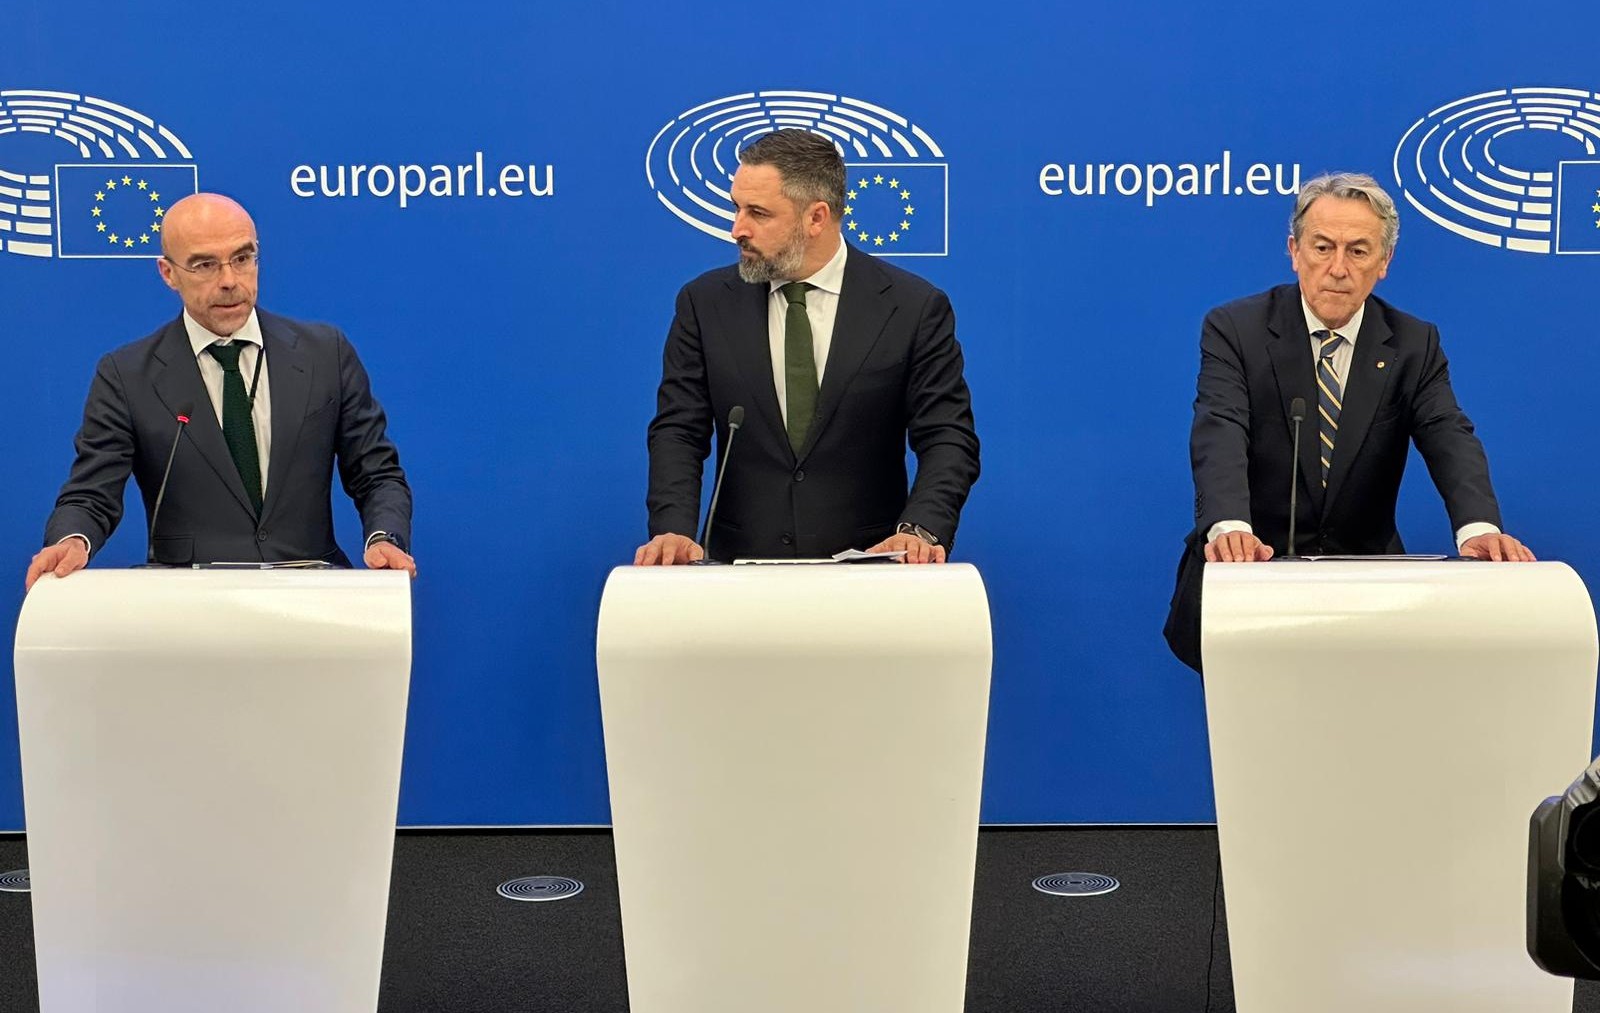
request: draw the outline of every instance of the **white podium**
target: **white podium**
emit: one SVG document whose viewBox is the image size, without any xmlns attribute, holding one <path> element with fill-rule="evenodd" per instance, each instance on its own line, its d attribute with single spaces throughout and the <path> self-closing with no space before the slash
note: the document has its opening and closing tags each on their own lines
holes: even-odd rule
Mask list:
<svg viewBox="0 0 1600 1013">
<path fill-rule="evenodd" d="M 991 658 L 989 615 L 982 579 L 970 565 L 827 565 L 618 568 L 608 580 L 600 611 L 597 654 L 631 1011 L 641 1013 L 961 1013 L 964 999 Z"/>
<path fill-rule="evenodd" d="M 1207 566 L 1202 633 L 1207 711 L 1236 998 L 1239 1013 L 1569 1013 L 1573 984 L 1538 970 L 1524 949 L 1529 818 L 1541 800 L 1562 791 L 1588 764 L 1594 712 L 1597 650 L 1595 615 L 1582 581 L 1563 563 L 1505 564 L 1371 560 Z"/>
<path fill-rule="evenodd" d="M 25 601 L 16 631 L 15 674 L 41 1013 L 351 1013 L 376 1009 L 389 886 L 411 653 L 409 578 L 403 573 L 359 571 L 90 570 L 37 583 Z"/>
</svg>

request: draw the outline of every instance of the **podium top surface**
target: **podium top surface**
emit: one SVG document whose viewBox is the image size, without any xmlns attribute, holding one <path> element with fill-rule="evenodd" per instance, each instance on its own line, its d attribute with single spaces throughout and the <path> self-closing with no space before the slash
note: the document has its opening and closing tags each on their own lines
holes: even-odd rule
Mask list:
<svg viewBox="0 0 1600 1013">
<path fill-rule="evenodd" d="M 75 650 L 171 651 L 176 642 L 195 652 L 219 645 L 233 650 L 252 638 L 274 652 L 338 652 L 340 643 L 358 638 L 402 641 L 409 656 L 411 616 L 409 575 L 399 570 L 208 570 L 152 568 L 148 569 L 86 569 L 60 579 L 46 574 L 28 593 L 19 616 L 15 644 L 18 657 L 32 651 Z"/>
<path fill-rule="evenodd" d="M 1314 651 L 1388 659 L 1460 657 L 1512 649 L 1588 657 L 1591 674 L 1596 647 L 1596 619 L 1591 599 L 1581 579 L 1567 564 L 1557 562 L 1515 563 L 1371 559 L 1367 560 L 1284 561 L 1259 564 L 1207 564 L 1202 597 L 1202 644 L 1207 676 L 1240 666 L 1253 670 L 1276 652 L 1292 658 Z"/>
<path fill-rule="evenodd" d="M 1218 602 L 1259 612 L 1300 611 L 1309 608 L 1324 611 L 1348 604 L 1364 612 L 1414 606 L 1448 597 L 1457 608 L 1532 608 L 1537 602 L 1577 604 L 1594 619 L 1585 587 L 1575 571 L 1563 562 L 1495 563 L 1467 560 L 1371 559 L 1286 560 L 1247 564 L 1206 564 L 1203 602 L 1209 611 Z"/>
<path fill-rule="evenodd" d="M 989 605 L 981 576 L 971 564 L 918 565 L 896 564 L 801 564 L 793 565 L 732 565 L 693 567 L 615 567 L 608 579 L 600 608 L 598 651 L 690 651 L 717 646 L 732 648 L 758 642 L 774 648 L 787 644 L 807 648 L 822 639 L 835 651 L 878 650 L 886 640 L 938 641 L 951 651 L 970 651 L 987 657 L 991 649 Z"/>
</svg>

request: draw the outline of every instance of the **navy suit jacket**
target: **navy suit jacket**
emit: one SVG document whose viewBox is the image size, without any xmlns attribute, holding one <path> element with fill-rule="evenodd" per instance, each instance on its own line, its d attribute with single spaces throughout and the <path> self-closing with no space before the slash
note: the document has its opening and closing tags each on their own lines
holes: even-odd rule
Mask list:
<svg viewBox="0 0 1600 1013">
<path fill-rule="evenodd" d="M 979 448 L 951 306 L 946 296 L 923 279 L 849 248 L 832 338 L 819 392 L 816 418 L 798 455 L 790 446 L 774 385 L 768 330 L 769 285 L 745 283 L 733 265 L 706 273 L 682 288 L 666 344 L 657 413 L 649 428 L 649 533 L 695 535 L 699 521 L 702 469 L 715 428 L 719 463 L 727 443 L 726 421 L 731 407 L 744 406 L 747 418 L 734 443 L 708 551 L 713 558 L 819 558 L 850 547 L 865 548 L 891 535 L 900 520 L 921 524 L 947 546 L 953 543 L 963 504 L 979 473 Z M 915 483 L 907 493 L 907 442 L 918 459 Z"/>
<path fill-rule="evenodd" d="M 149 336 L 109 352 L 98 363 L 75 444 L 77 456 L 46 527 L 46 545 L 74 533 L 86 535 L 97 552 L 121 519 L 124 484 L 131 473 L 138 484 L 149 516 L 181 413 L 191 418 L 179 441 L 153 541 L 156 561 L 169 564 L 314 559 L 350 565 L 334 538 L 330 496 L 332 471 L 337 460 L 341 483 L 358 508 L 366 534 L 385 530 L 403 547 L 409 546 L 412 499 L 394 445 L 387 439 L 385 414 L 371 392 L 368 377 L 347 338 L 335 327 L 289 319 L 257 310 L 270 376 L 272 440 L 264 504 L 258 519 L 225 443 L 181 316 Z"/>
<path fill-rule="evenodd" d="M 1453 529 L 1472 522 L 1501 523 L 1484 451 L 1454 395 L 1436 326 L 1401 312 L 1375 296 L 1367 300 L 1346 383 L 1327 488 L 1322 489 L 1314 357 L 1297 284 L 1289 284 L 1211 310 L 1201 329 L 1201 362 L 1191 439 L 1196 522 L 1186 541 L 1165 633 L 1174 654 L 1199 671 L 1200 594 L 1205 534 L 1220 520 L 1244 520 L 1278 555 L 1395 554 L 1404 552 L 1394 512 L 1410 443 L 1414 442 L 1445 502 Z M 1296 547 L 1286 544 L 1293 430 L 1289 405 L 1298 396 L 1309 406 L 1300 441 Z"/>
</svg>

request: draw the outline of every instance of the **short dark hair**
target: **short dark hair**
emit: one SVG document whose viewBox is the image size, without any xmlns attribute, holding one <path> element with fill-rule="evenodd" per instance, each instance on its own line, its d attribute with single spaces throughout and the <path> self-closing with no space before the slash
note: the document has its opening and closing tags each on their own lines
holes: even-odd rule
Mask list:
<svg viewBox="0 0 1600 1013">
<path fill-rule="evenodd" d="M 782 193 L 803 209 L 816 201 L 826 202 L 835 219 L 839 218 L 844 202 L 846 173 L 843 159 L 832 141 L 806 130 L 790 128 L 768 133 L 739 151 L 739 160 L 743 165 L 770 165 L 777 169 L 782 180 Z"/>
</svg>

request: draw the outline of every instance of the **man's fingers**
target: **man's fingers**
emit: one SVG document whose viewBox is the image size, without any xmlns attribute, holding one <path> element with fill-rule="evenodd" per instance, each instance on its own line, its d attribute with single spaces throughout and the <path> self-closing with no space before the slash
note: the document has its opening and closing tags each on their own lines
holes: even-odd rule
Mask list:
<svg viewBox="0 0 1600 1013">
<path fill-rule="evenodd" d="M 634 566 L 672 565 L 682 565 L 703 558 L 705 552 L 691 537 L 675 534 L 665 534 L 656 536 L 637 549 L 634 559 Z"/>
<path fill-rule="evenodd" d="M 932 562 L 940 564 L 945 563 L 947 559 L 947 551 L 945 547 L 941 545 L 936 545 L 931 547 L 932 553 Z"/>
<path fill-rule="evenodd" d="M 25 591 L 30 589 L 49 567 L 45 552 L 40 552 L 33 557 L 27 572 L 25 580 Z"/>
<path fill-rule="evenodd" d="M 73 538 L 45 548 L 33 557 L 25 582 L 25 590 L 30 589 L 45 572 L 52 572 L 58 577 L 64 577 L 82 568 L 87 564 L 87 553 L 78 540 Z"/>
<path fill-rule="evenodd" d="M 1204 551 L 1206 561 L 1228 563 L 1265 561 L 1273 557 L 1274 550 L 1251 533 L 1245 532 L 1227 532 L 1207 544 Z"/>
</svg>

